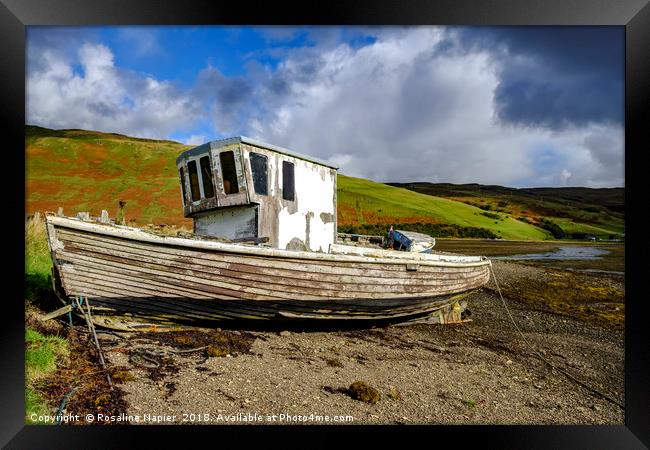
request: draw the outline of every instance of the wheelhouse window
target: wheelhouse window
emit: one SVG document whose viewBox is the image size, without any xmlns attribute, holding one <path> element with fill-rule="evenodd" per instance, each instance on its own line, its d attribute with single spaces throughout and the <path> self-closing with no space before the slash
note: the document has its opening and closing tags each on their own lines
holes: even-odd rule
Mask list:
<svg viewBox="0 0 650 450">
<path fill-rule="evenodd" d="M 183 201 L 184 205 L 187 201 L 187 196 L 185 183 L 185 179 L 184 170 L 182 166 L 179 170 L 179 172 L 181 183 Z"/>
<path fill-rule="evenodd" d="M 254 189 L 255 193 L 261 195 L 268 195 L 268 171 L 267 156 L 252 152 L 250 154 L 250 160 Z"/>
<path fill-rule="evenodd" d="M 212 176 L 210 158 L 206 155 L 199 160 L 201 170 L 204 194 L 204 198 L 211 198 L 215 196 Z"/>
<path fill-rule="evenodd" d="M 283 200 L 295 201 L 295 191 L 294 168 L 294 164 L 290 162 L 283 161 L 282 168 L 283 190 Z"/>
<path fill-rule="evenodd" d="M 237 175 L 235 166 L 234 151 L 227 151 L 220 153 L 220 160 L 222 172 L 223 185 L 225 194 L 234 194 L 239 192 L 238 186 Z"/>
<path fill-rule="evenodd" d="M 191 194 L 192 201 L 196 201 L 200 200 L 200 189 L 196 161 L 193 160 L 188 162 L 187 166 L 190 180 L 190 184 Z"/>
</svg>

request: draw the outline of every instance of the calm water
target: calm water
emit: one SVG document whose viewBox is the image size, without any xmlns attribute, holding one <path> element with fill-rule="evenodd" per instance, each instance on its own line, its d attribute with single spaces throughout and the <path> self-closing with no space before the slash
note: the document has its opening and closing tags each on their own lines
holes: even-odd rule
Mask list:
<svg viewBox="0 0 650 450">
<path fill-rule="evenodd" d="M 539 253 L 493 257 L 493 259 L 512 260 L 587 260 L 600 259 L 603 255 L 611 253 L 607 250 L 591 247 L 583 247 L 572 246 L 568 247 L 561 247 L 554 251 Z"/>
</svg>

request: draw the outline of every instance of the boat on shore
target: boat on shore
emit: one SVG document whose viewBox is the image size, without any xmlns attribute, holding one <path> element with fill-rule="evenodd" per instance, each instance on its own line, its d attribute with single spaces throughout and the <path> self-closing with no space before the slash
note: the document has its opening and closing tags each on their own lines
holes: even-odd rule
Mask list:
<svg viewBox="0 0 650 450">
<path fill-rule="evenodd" d="M 52 260 L 55 288 L 63 301 L 86 299 L 94 324 L 121 330 L 174 327 L 179 324 L 204 325 L 227 321 L 282 322 L 382 321 L 397 322 L 425 319 L 430 322 L 448 323 L 464 321 L 465 296 L 488 282 L 490 262 L 486 258 L 433 252 L 430 245 L 406 245 L 409 234 L 393 233 L 391 245 L 398 241 L 403 251 L 389 248 L 341 244 L 336 229 L 336 168 L 274 146 L 240 137 L 222 141 L 215 141 L 184 152 L 177 161 L 185 216 L 194 218 L 193 237 L 164 236 L 137 228 L 113 223 L 105 218 L 93 221 L 87 214 L 74 218 L 51 214 L 45 217 Z"/>
</svg>

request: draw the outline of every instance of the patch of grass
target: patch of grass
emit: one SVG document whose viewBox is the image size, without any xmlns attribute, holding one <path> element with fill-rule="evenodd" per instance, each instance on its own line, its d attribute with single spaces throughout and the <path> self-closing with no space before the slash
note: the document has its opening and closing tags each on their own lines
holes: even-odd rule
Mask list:
<svg viewBox="0 0 650 450">
<path fill-rule="evenodd" d="M 572 219 L 564 218 L 552 218 L 562 229 L 567 235 L 578 233 L 582 233 L 604 238 L 609 238 L 610 235 L 614 235 L 620 238 L 620 234 L 625 230 L 621 227 L 613 224 L 608 227 L 599 226 L 576 222 Z"/>
<path fill-rule="evenodd" d="M 52 262 L 47 241 L 45 223 L 42 215 L 38 214 L 33 217 L 28 218 L 25 223 L 25 299 L 27 303 L 39 306 L 45 310 L 52 310 L 60 306 L 52 288 L 51 275 Z"/>
<path fill-rule="evenodd" d="M 42 310 L 32 305 L 26 305 L 25 314 L 25 328 L 28 329 L 34 330 L 45 336 L 57 336 L 66 337 L 67 331 L 63 320 L 59 321 L 55 320 L 42 321 L 41 319 L 44 314 Z"/>
<path fill-rule="evenodd" d="M 57 365 L 65 365 L 69 356 L 68 342 L 63 338 L 58 336 L 46 336 L 28 327 L 25 332 L 25 354 L 26 374 L 28 380 L 34 380 L 56 370 Z"/>
<path fill-rule="evenodd" d="M 53 408 L 49 406 L 47 402 L 40 394 L 30 387 L 26 387 L 25 392 L 25 423 L 29 424 L 42 423 L 42 422 L 33 421 L 29 418 L 32 414 L 36 414 L 37 416 L 52 415 L 53 411 Z"/>
<path fill-rule="evenodd" d="M 474 400 L 470 399 L 464 399 L 460 401 L 466 406 L 471 409 L 476 407 L 476 403 Z"/>
<path fill-rule="evenodd" d="M 96 349 L 87 339 L 87 335 L 81 335 L 73 328 L 64 329 L 66 338 L 52 339 L 58 336 L 51 336 L 46 333 L 37 333 L 27 325 L 26 336 L 27 347 L 45 344 L 55 344 L 52 352 L 58 355 L 55 369 L 36 378 L 30 378 L 31 371 L 27 371 L 26 384 L 26 411 L 28 415 L 34 412 L 39 412 L 39 408 L 48 407 L 48 415 L 54 415 L 62 399 L 69 394 L 66 410 L 75 414 L 102 413 L 110 415 L 118 415 L 127 410 L 123 391 L 117 386 L 110 387 L 102 369 Z M 33 359 L 42 363 L 43 358 L 38 357 Z M 70 391 L 74 386 L 75 392 Z M 27 419 L 26 423 L 33 423 Z M 33 349 L 29 348 L 26 353 Z"/>
<path fill-rule="evenodd" d="M 25 405 L 26 423 L 33 423 L 28 417 L 34 413 L 38 415 L 48 414 L 52 414 L 54 410 L 48 403 L 46 399 L 35 389 L 35 385 L 41 380 L 57 370 L 57 368 L 68 364 L 69 360 L 69 348 L 68 343 L 64 338 L 57 336 L 46 336 L 33 329 L 27 327 L 25 331 L 25 362 L 26 372 Z"/>
<path fill-rule="evenodd" d="M 45 222 L 41 215 L 39 215 L 28 218 L 25 223 L 25 270 L 27 274 L 36 274 L 48 276 L 51 270 L 52 264 L 47 241 Z"/>
</svg>

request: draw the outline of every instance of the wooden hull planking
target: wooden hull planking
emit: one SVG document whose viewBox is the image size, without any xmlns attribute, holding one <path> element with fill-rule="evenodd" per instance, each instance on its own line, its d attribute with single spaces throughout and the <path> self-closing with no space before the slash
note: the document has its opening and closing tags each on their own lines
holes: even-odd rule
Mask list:
<svg viewBox="0 0 650 450">
<path fill-rule="evenodd" d="M 65 297 L 89 298 L 97 324 L 109 326 L 128 322 L 127 317 L 142 323 L 195 323 L 208 321 L 249 320 L 404 320 L 425 315 L 438 314 L 441 322 L 460 320 L 458 301 L 463 294 L 487 284 L 489 276 L 489 262 L 483 258 L 408 254 L 404 252 L 380 252 L 371 256 L 349 253 L 344 246 L 336 246 L 337 254 L 289 251 L 259 247 L 156 236 L 137 229 L 85 222 L 75 219 L 47 216 L 48 237 L 57 279 Z"/>
</svg>

